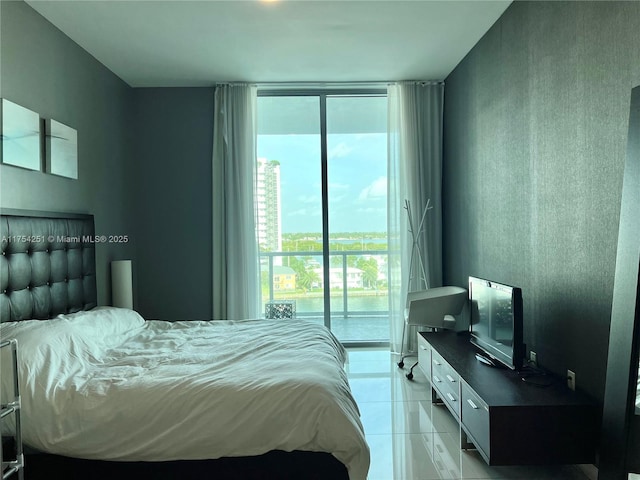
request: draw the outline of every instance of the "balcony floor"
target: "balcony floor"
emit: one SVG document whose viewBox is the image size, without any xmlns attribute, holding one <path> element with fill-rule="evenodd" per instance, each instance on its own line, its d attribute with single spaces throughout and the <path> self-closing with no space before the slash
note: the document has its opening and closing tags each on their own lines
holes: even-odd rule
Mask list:
<svg viewBox="0 0 640 480">
<path fill-rule="evenodd" d="M 350 316 L 346 318 L 342 316 L 332 316 L 331 321 L 331 330 L 341 342 L 351 343 L 368 342 L 389 342 L 390 333 L 389 318 L 386 314 L 377 316 L 370 315 L 368 316 Z M 313 316 L 299 315 L 297 319 L 308 321 L 319 324 L 324 324 L 324 319 L 320 316 Z"/>
</svg>

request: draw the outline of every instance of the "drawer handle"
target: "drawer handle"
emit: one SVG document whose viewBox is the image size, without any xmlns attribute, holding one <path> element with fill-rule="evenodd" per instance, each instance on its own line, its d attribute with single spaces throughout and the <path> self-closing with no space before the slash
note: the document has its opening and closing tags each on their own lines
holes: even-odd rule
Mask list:
<svg viewBox="0 0 640 480">
<path fill-rule="evenodd" d="M 438 366 L 441 366 L 441 363 L 436 360 L 432 361 Z"/>
<path fill-rule="evenodd" d="M 446 376 L 449 381 L 453 383 L 457 382 L 456 381 L 453 377 L 447 374 Z"/>
<path fill-rule="evenodd" d="M 427 348 L 425 346 L 421 345 L 420 344 L 420 349 L 423 350 L 425 350 L 426 352 Z"/>
<path fill-rule="evenodd" d="M 450 401 L 455 402 L 456 400 L 456 398 L 450 393 L 448 393 L 446 394 Z"/>
<path fill-rule="evenodd" d="M 440 378 L 434 375 L 433 378 L 436 383 L 441 383 L 441 380 L 439 379 Z"/>
<path fill-rule="evenodd" d="M 473 408 L 471 409 L 478 409 L 478 407 L 471 399 L 467 399 L 468 404 Z"/>
</svg>

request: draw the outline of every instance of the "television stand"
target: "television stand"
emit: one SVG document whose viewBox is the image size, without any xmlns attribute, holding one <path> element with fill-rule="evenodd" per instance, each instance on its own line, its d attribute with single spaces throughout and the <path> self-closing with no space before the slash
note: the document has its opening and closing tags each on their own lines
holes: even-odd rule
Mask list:
<svg viewBox="0 0 640 480">
<path fill-rule="evenodd" d="M 504 368 L 491 368 L 476 359 L 477 348 L 469 342 L 469 335 L 448 331 L 418 333 L 418 344 L 420 367 L 431 382 L 433 402 L 444 404 L 459 423 L 461 430 L 461 448 L 476 448 L 488 465 L 529 465 L 593 463 L 599 432 L 599 408 L 588 397 L 568 389 L 562 379 L 547 375 L 549 381 L 543 384 L 523 381 L 521 373 Z"/>
</svg>

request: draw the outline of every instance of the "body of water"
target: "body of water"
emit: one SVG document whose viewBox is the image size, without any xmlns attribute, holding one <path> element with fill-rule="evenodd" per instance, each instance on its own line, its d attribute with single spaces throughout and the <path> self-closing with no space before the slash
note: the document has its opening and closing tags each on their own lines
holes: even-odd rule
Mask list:
<svg viewBox="0 0 640 480">
<path fill-rule="evenodd" d="M 361 239 L 330 239 L 328 243 L 341 244 L 362 244 L 360 243 L 369 244 L 386 244 L 389 240 L 385 238 L 368 238 L 366 237 Z"/>
<path fill-rule="evenodd" d="M 365 312 L 374 313 L 387 314 L 389 309 L 389 300 L 387 295 L 381 295 L 377 296 L 371 295 L 363 295 L 359 296 L 353 295 L 349 295 L 347 301 L 348 303 L 347 308 L 349 313 Z M 291 298 L 296 301 L 296 309 L 297 313 L 316 313 L 323 312 L 324 308 L 324 301 L 323 297 L 300 297 L 302 298 Z M 331 308 L 332 312 L 342 312 L 344 308 L 342 295 L 331 295 Z"/>
</svg>

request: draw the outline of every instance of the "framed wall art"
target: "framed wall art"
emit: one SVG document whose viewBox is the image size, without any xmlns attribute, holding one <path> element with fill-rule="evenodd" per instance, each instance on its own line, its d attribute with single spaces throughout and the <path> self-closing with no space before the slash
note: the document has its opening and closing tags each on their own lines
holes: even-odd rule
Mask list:
<svg viewBox="0 0 640 480">
<path fill-rule="evenodd" d="M 74 179 L 78 179 L 78 159 L 77 136 L 78 131 L 53 119 L 45 119 L 45 133 L 46 171 L 52 174 Z"/>
<path fill-rule="evenodd" d="M 5 164 L 33 170 L 41 170 L 41 152 L 40 119 L 39 114 L 6 99 L 1 99 L 1 130 L 2 147 L 0 151 L 0 161 Z"/>
</svg>

